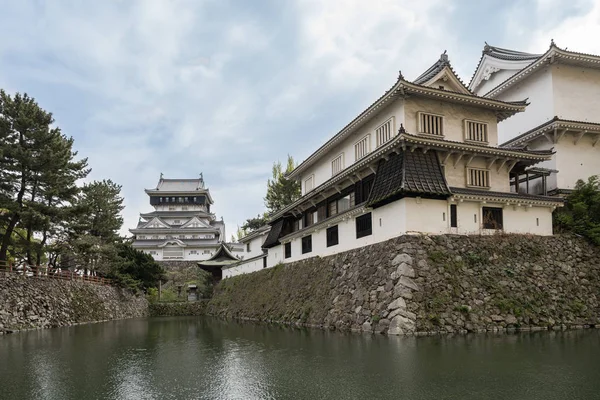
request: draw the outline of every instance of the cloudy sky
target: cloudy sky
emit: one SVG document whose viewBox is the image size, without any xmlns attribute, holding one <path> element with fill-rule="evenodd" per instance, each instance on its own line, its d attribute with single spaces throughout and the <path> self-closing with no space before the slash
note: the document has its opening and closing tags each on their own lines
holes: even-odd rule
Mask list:
<svg viewBox="0 0 600 400">
<path fill-rule="evenodd" d="M 126 205 L 124 233 L 137 222 L 139 212 L 151 210 L 143 189 L 155 187 L 161 172 L 168 178 L 194 178 L 202 171 L 215 201 L 214 211 L 227 222 L 228 238 L 246 219 L 264 211 L 263 200 L 273 161 L 285 159 L 288 153 L 300 162 L 393 84 L 400 69 L 409 80 L 430 66 L 445 49 L 459 75 L 468 83 L 480 56 L 485 41 L 497 46 L 538 53 L 546 51 L 552 37 L 560 47 L 600 54 L 600 2 L 591 0 L 484 1 L 436 0 L 347 0 L 232 1 L 220 0 L 126 0 L 84 1 L 0 0 L 0 87 L 10 92 L 25 92 L 36 98 L 41 106 L 52 113 L 65 134 L 73 136 L 80 155 L 88 158 L 93 170 L 89 179 L 111 179 L 122 185 Z"/>
</svg>

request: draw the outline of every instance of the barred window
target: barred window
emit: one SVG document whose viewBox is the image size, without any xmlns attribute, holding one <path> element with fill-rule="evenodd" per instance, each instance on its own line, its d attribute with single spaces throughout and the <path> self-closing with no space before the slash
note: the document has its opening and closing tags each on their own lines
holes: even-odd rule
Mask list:
<svg viewBox="0 0 600 400">
<path fill-rule="evenodd" d="M 330 247 L 338 244 L 339 242 L 338 227 L 337 225 L 326 229 L 326 243 L 327 247 Z"/>
<path fill-rule="evenodd" d="M 372 214 L 368 213 L 363 215 L 356 218 L 356 239 L 363 237 L 368 236 L 372 234 Z"/>
<path fill-rule="evenodd" d="M 443 127 L 443 116 L 438 115 L 419 112 L 419 132 L 421 133 L 438 136 L 444 136 Z"/>
<path fill-rule="evenodd" d="M 340 172 L 344 168 L 343 161 L 343 153 L 342 153 L 333 160 L 332 160 L 331 164 L 332 168 L 332 176 L 335 175 Z"/>
<path fill-rule="evenodd" d="M 392 117 L 384 123 L 378 127 L 375 131 L 376 135 L 377 147 L 380 147 L 391 139 L 393 135 L 393 126 L 394 118 Z"/>
<path fill-rule="evenodd" d="M 310 235 L 302 238 L 302 254 L 308 253 L 312 251 L 312 236 Z"/>
<path fill-rule="evenodd" d="M 488 124 L 469 120 L 465 120 L 464 124 L 465 134 L 465 140 L 468 141 L 488 143 Z"/>
<path fill-rule="evenodd" d="M 354 145 L 355 151 L 355 160 L 357 161 L 361 159 L 365 156 L 370 152 L 369 146 L 370 142 L 370 135 L 367 135 L 364 137 Z"/>
<path fill-rule="evenodd" d="M 467 168 L 467 186 L 475 187 L 488 188 L 490 187 L 490 174 L 489 170 L 484 169 L 472 168 Z"/>
<path fill-rule="evenodd" d="M 284 256 L 287 260 L 287 258 L 291 258 L 291 242 L 286 242 L 284 246 Z"/>
</svg>

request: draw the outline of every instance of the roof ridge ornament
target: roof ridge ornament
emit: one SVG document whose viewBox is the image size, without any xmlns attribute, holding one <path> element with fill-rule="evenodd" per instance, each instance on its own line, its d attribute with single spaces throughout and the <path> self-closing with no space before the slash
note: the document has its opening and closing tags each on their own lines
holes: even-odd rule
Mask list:
<svg viewBox="0 0 600 400">
<path fill-rule="evenodd" d="M 405 128 L 404 128 L 402 123 L 401 122 L 400 127 L 398 131 L 399 134 L 406 133 Z"/>
<path fill-rule="evenodd" d="M 550 46 L 550 48 L 554 47 L 559 47 L 557 46 L 556 45 L 554 41 L 554 39 L 551 39 Z"/>
<path fill-rule="evenodd" d="M 486 53 L 490 52 L 491 48 L 491 46 L 486 42 L 488 41 L 484 41 L 485 44 L 482 53 Z"/>
<path fill-rule="evenodd" d="M 398 80 L 404 80 L 404 77 L 400 69 L 398 72 Z"/>
<path fill-rule="evenodd" d="M 449 58 L 447 54 L 447 50 L 443 50 L 445 51 L 441 54 L 440 59 L 440 61 L 445 62 L 449 62 Z"/>
</svg>

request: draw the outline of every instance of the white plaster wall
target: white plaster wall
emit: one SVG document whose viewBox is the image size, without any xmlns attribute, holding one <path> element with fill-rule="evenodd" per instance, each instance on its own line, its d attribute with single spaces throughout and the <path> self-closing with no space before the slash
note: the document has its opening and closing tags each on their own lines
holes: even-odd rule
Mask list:
<svg viewBox="0 0 600 400">
<path fill-rule="evenodd" d="M 398 99 L 383 109 L 375 115 L 354 133 L 350 135 L 344 140 L 326 153 L 314 164 L 310 167 L 298 178 L 302 184 L 302 194 L 305 195 L 305 189 L 304 182 L 309 176 L 314 175 L 314 187 L 318 186 L 332 177 L 331 161 L 340 154 L 344 152 L 344 168 L 347 168 L 355 162 L 355 154 L 354 145 L 367 134 L 370 134 L 370 151 L 374 151 L 376 147 L 375 129 L 383 123 L 393 116 L 395 120 L 393 128 L 394 136 L 397 132 L 401 123 L 404 123 L 404 107 L 402 99 Z"/>
<path fill-rule="evenodd" d="M 563 119 L 593 122 L 600 122 L 600 70 L 557 64 L 552 66 L 552 81 L 553 85 L 555 114 Z"/>
<path fill-rule="evenodd" d="M 406 232 L 410 233 L 414 232 L 421 233 L 441 234 L 448 233 L 450 225 L 449 216 L 449 208 L 447 200 L 439 200 L 411 198 L 404 199 L 406 206 Z"/>
<path fill-rule="evenodd" d="M 475 90 L 475 93 L 480 96 L 484 95 L 509 78 L 518 72 L 521 68 L 516 69 L 506 69 L 496 72 L 492 74 L 489 80 L 482 80 Z"/>
<path fill-rule="evenodd" d="M 215 250 L 216 249 L 208 249 L 204 248 L 200 249 L 189 248 L 185 248 L 183 254 L 184 254 L 183 258 L 177 259 L 170 258 L 164 261 L 197 261 L 206 260 L 210 258 Z M 157 252 L 157 254 L 151 254 L 151 255 L 155 261 L 163 261 L 163 256 L 162 248 L 155 248 L 151 249 L 146 248 L 142 249 L 138 249 L 148 254 L 150 250 Z M 191 250 L 196 250 L 199 254 L 189 254 Z M 210 253 L 202 253 L 206 250 L 210 250 Z"/>
<path fill-rule="evenodd" d="M 250 252 L 247 251 L 247 247 L 246 243 L 243 243 L 243 255 L 244 259 L 248 259 L 259 255 L 263 253 L 263 251 L 261 247 L 265 240 L 267 235 L 267 232 L 254 238 L 250 240 Z"/>
<path fill-rule="evenodd" d="M 515 84 L 497 96 L 497 100 L 510 101 L 519 101 L 528 98 L 529 105 L 527 107 L 525 112 L 519 113 L 501 122 L 498 127 L 498 132 L 500 144 L 517 136 L 550 120 L 556 115 L 554 105 L 551 67 L 547 67 L 537 71 L 537 72 Z"/>
<path fill-rule="evenodd" d="M 482 205 L 479 201 L 473 202 L 467 201 L 457 202 L 457 228 L 450 228 L 450 202 L 443 200 L 404 198 L 372 211 L 372 235 L 356 239 L 355 216 L 338 223 L 339 245 L 326 247 L 326 227 L 309 233 L 312 237 L 312 252 L 301 254 L 301 236 L 291 240 L 292 257 L 284 259 L 284 249 L 282 245 L 269 249 L 267 264 L 269 268 L 281 262 L 286 263 L 317 256 L 323 257 L 387 240 L 405 234 L 415 233 L 434 234 L 490 234 L 496 232 L 491 230 L 483 230 L 481 226 L 482 216 Z M 540 235 L 552 235 L 552 215 L 550 207 L 514 207 L 499 203 L 486 203 L 485 206 L 503 208 L 504 233 L 526 233 Z"/>
<path fill-rule="evenodd" d="M 449 158 L 444 169 L 447 182 L 452 187 L 466 187 L 466 164 L 467 160 L 464 155 L 454 167 L 455 160 L 459 155 L 454 155 Z M 496 161 L 490 169 L 490 190 L 495 191 L 507 192 L 510 188 L 509 176 L 507 162 L 498 172 L 498 161 Z M 474 157 L 470 164 L 470 167 L 487 169 L 486 159 L 479 157 Z"/>
<path fill-rule="evenodd" d="M 468 202 L 464 201 L 462 202 L 457 202 L 457 228 L 451 228 L 450 232 L 458 234 L 480 234 L 481 210 L 481 205 L 477 202 Z"/>
<path fill-rule="evenodd" d="M 552 208 L 548 207 L 527 207 L 505 206 L 503 212 L 504 233 L 530 234 L 548 236 L 553 234 L 552 221 Z"/>
<path fill-rule="evenodd" d="M 588 134 L 584 135 L 576 145 L 574 144 L 575 136 L 575 132 L 567 132 L 555 146 L 556 169 L 559 171 L 556 183 L 560 189 L 573 189 L 578 179 L 586 180 L 593 175 L 600 175 L 600 142 L 593 148 L 594 135 Z"/>
<path fill-rule="evenodd" d="M 444 101 L 417 97 L 412 97 L 406 100 L 405 109 L 405 122 L 404 126 L 407 132 L 413 134 L 419 134 L 417 112 L 426 112 L 443 115 L 444 117 L 444 139 L 454 141 L 464 142 L 464 120 L 466 119 L 484 122 L 488 123 L 488 141 L 491 146 L 497 146 L 497 119 L 493 111 L 476 107 L 465 106 Z"/>
<path fill-rule="evenodd" d="M 223 269 L 223 279 L 243 274 L 254 272 L 263 269 L 263 258 L 261 258 L 254 260 L 240 263 L 240 264 L 234 267 Z"/>
</svg>

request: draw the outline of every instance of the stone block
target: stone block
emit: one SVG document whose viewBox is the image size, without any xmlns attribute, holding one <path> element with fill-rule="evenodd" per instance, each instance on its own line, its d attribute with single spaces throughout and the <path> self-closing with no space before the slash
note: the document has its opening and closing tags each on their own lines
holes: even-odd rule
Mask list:
<svg viewBox="0 0 600 400">
<path fill-rule="evenodd" d="M 398 265 L 402 263 L 408 263 L 406 264 L 412 265 L 413 261 L 412 257 L 409 255 L 404 253 L 402 254 L 398 254 L 392 261 L 392 266 L 394 266 Z"/>
<path fill-rule="evenodd" d="M 402 298 L 397 298 L 397 299 L 393 301 L 388 305 L 387 309 L 390 310 L 394 310 L 400 308 L 406 308 L 406 303 L 404 299 Z"/>
</svg>

